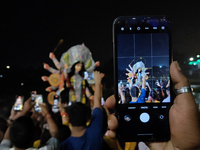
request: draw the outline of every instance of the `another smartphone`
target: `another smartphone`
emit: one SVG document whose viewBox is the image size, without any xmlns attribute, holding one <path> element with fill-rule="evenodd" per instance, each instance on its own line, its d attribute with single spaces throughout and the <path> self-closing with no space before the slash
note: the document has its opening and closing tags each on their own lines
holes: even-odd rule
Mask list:
<svg viewBox="0 0 200 150">
<path fill-rule="evenodd" d="M 57 113 L 59 110 L 59 103 L 60 105 L 59 101 L 59 97 L 60 96 L 56 95 L 55 94 L 53 103 L 52 107 L 52 111 L 55 113 Z"/>
<path fill-rule="evenodd" d="M 163 16 L 123 16 L 115 19 L 113 23 L 113 37 L 114 57 L 115 95 L 117 103 L 116 108 L 116 114 L 119 124 L 117 131 L 117 137 L 123 141 L 167 141 L 170 139 L 169 118 L 169 110 L 173 102 L 172 98 L 170 96 L 170 90 L 168 94 L 162 95 L 164 90 L 170 87 L 165 87 L 168 80 L 170 80 L 169 68 L 172 58 L 170 28 L 170 23 L 167 17 Z M 156 83 L 162 79 L 162 86 Z"/>
<path fill-rule="evenodd" d="M 41 107 L 38 105 L 43 102 L 43 98 L 42 94 L 36 94 L 35 96 L 34 94 L 35 100 L 35 106 L 34 107 L 36 112 L 41 112 Z"/>
<path fill-rule="evenodd" d="M 20 96 L 17 95 L 15 99 L 14 110 L 17 111 L 21 111 L 23 108 L 24 97 L 20 95 Z"/>
<path fill-rule="evenodd" d="M 34 103 L 35 101 L 35 97 L 36 99 L 35 95 L 38 93 L 35 91 L 31 91 L 31 102 Z"/>
</svg>

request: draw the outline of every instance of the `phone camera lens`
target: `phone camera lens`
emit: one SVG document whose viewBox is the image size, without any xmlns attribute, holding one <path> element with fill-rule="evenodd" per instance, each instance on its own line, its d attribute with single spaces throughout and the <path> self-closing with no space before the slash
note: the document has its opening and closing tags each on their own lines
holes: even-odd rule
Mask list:
<svg viewBox="0 0 200 150">
<path fill-rule="evenodd" d="M 137 26 L 137 30 L 140 30 L 142 28 L 138 27 Z"/>
</svg>

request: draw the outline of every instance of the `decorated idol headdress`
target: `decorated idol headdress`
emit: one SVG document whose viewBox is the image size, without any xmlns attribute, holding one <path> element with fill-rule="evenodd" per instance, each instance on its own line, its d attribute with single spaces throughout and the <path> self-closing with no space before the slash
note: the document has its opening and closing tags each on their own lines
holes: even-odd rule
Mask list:
<svg viewBox="0 0 200 150">
<path fill-rule="evenodd" d="M 90 72 L 93 68 L 95 64 L 94 59 L 93 61 L 92 55 L 89 49 L 83 44 L 81 45 L 77 45 L 73 46 L 66 51 L 68 52 L 63 53 L 61 57 L 61 61 L 63 64 L 67 64 L 69 68 L 68 68 L 67 72 L 70 72 L 72 65 L 79 61 L 83 62 L 85 66 L 84 66 L 86 71 Z"/>
<path fill-rule="evenodd" d="M 145 72 L 146 69 L 144 63 L 141 61 L 138 62 L 133 65 L 133 71 L 136 72 L 137 70 L 137 69 L 141 68 L 142 72 Z"/>
</svg>

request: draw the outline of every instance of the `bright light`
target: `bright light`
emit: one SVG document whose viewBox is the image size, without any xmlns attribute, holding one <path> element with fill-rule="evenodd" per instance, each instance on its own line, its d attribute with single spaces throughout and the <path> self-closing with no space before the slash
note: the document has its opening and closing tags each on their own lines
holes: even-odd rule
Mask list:
<svg viewBox="0 0 200 150">
<path fill-rule="evenodd" d="M 10 66 L 6 66 L 7 69 L 10 69 Z"/>
<path fill-rule="evenodd" d="M 198 57 L 199 59 L 200 55 L 197 55 L 197 59 Z"/>
<path fill-rule="evenodd" d="M 0 75 L 0 78 L 3 78 L 3 75 Z"/>
<path fill-rule="evenodd" d="M 162 66 L 158 66 L 161 68 L 162 68 Z"/>
<path fill-rule="evenodd" d="M 195 59 L 192 57 L 188 60 L 193 61 Z"/>
<path fill-rule="evenodd" d="M 25 85 L 23 84 L 25 83 L 21 83 L 21 86 Z"/>
</svg>

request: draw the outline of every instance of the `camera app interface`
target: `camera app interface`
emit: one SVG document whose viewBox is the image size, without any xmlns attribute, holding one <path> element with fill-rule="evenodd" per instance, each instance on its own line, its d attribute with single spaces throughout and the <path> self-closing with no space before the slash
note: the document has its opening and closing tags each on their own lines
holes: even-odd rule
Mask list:
<svg viewBox="0 0 200 150">
<path fill-rule="evenodd" d="M 124 104 L 147 103 L 170 103 L 170 89 L 169 66 L 170 62 L 169 61 L 170 54 L 169 53 L 169 37 L 168 33 L 135 33 L 131 34 L 117 34 L 117 48 L 118 70 L 118 93 L 119 99 L 118 104 Z"/>
</svg>

